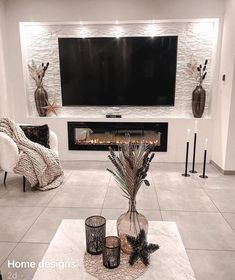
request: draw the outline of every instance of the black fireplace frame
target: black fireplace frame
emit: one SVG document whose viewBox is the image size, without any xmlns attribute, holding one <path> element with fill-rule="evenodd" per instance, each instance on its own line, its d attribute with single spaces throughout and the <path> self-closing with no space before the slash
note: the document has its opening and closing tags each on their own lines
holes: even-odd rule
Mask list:
<svg viewBox="0 0 235 280">
<path fill-rule="evenodd" d="M 149 130 L 155 129 L 161 133 L 161 137 L 160 146 L 155 146 L 154 151 L 163 152 L 167 152 L 168 132 L 168 123 L 166 122 L 109 122 L 91 122 L 67 122 L 68 134 L 68 146 L 69 150 L 85 150 L 108 151 L 108 145 L 88 145 L 76 144 L 74 140 L 75 138 L 75 128 L 80 128 L 85 127 L 83 128 L 92 127 L 98 129 L 104 128 L 104 127 L 108 130 L 109 128 L 113 130 L 116 129 L 129 129 L 133 130 L 134 129 L 138 130 L 142 129 Z M 114 150 L 118 150 L 118 145 L 110 145 Z"/>
</svg>

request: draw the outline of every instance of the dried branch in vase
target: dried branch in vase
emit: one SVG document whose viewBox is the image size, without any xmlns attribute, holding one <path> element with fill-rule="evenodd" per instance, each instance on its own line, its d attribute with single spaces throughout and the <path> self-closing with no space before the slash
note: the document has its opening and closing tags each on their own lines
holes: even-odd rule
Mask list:
<svg viewBox="0 0 235 280">
<path fill-rule="evenodd" d="M 45 76 L 45 73 L 49 65 L 49 62 L 45 63 L 47 64 L 41 63 L 38 67 L 35 63 L 33 59 L 32 61 L 32 65 L 28 65 L 28 70 L 29 68 L 30 75 L 35 81 L 37 87 L 41 86 L 42 84 L 43 77 Z"/>
<path fill-rule="evenodd" d="M 35 103 L 37 111 L 39 115 L 39 116 L 43 116 L 43 117 L 47 115 L 47 110 L 43 107 L 47 106 L 48 100 L 48 95 L 46 91 L 43 86 L 43 84 L 42 82 L 45 75 L 45 73 L 49 65 L 49 61 L 45 64 L 43 63 L 38 66 L 37 67 L 35 63 L 32 59 L 32 66 L 28 65 L 28 70 L 29 68 L 30 75 L 35 81 L 37 87 L 34 93 Z"/>
<path fill-rule="evenodd" d="M 207 70 L 208 60 L 209 59 L 205 59 L 204 64 L 198 64 L 196 60 L 192 57 L 191 56 L 191 60 L 187 65 L 187 71 L 191 77 L 192 76 L 195 79 L 198 86 L 201 86 L 206 77 L 207 73 L 206 68 Z"/>
<path fill-rule="evenodd" d="M 114 179 L 119 183 L 120 187 L 123 192 L 123 196 L 128 199 L 134 201 L 138 192 L 138 191 L 143 183 L 147 186 L 151 185 L 147 179 L 146 179 L 149 168 L 150 163 L 154 157 L 154 153 L 150 153 L 153 151 L 154 145 L 150 145 L 141 143 L 139 146 L 131 144 L 129 140 L 129 142 L 121 145 L 117 156 L 111 147 L 109 148 L 110 152 L 109 158 L 115 168 L 115 170 L 106 169 L 114 176 Z"/>
</svg>

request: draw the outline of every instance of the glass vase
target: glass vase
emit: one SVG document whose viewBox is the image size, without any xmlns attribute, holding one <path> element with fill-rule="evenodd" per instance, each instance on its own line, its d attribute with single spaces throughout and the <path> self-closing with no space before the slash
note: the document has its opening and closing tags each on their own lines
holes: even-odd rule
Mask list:
<svg viewBox="0 0 235 280">
<path fill-rule="evenodd" d="M 126 235 L 131 235 L 129 236 L 137 237 L 141 229 L 144 229 L 147 236 L 148 228 L 148 221 L 146 217 L 138 212 L 137 213 L 136 206 L 136 201 L 130 199 L 129 202 L 129 207 L 128 211 L 120 216 L 117 221 L 117 229 L 118 235 L 121 241 L 121 248 L 124 253 L 129 254 L 131 253 L 131 247 L 129 243 L 126 238 Z"/>
</svg>

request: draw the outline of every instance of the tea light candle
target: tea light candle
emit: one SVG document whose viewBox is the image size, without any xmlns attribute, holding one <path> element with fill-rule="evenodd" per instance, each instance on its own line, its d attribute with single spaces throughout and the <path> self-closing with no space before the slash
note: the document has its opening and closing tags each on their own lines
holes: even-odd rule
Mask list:
<svg viewBox="0 0 235 280">
<path fill-rule="evenodd" d="M 112 269 L 118 267 L 120 263 L 120 247 L 121 243 L 119 238 L 115 236 L 107 236 L 104 241 L 103 252 L 103 265 L 107 268 Z"/>
</svg>

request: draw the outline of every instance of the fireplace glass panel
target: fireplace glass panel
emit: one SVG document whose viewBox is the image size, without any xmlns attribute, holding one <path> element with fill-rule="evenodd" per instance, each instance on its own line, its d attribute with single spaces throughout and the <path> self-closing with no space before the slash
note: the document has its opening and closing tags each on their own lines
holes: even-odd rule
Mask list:
<svg viewBox="0 0 235 280">
<path fill-rule="evenodd" d="M 110 146 L 115 149 L 117 149 L 119 144 L 120 145 L 126 142 L 129 137 L 130 142 L 137 145 L 141 143 L 150 144 L 155 144 L 155 151 L 167 151 L 167 139 L 168 123 L 114 123 L 109 122 L 103 123 L 99 122 L 88 122 L 84 123 L 74 122 L 69 122 L 68 125 L 69 147 L 70 150 L 108 150 L 109 145 Z"/>
</svg>

